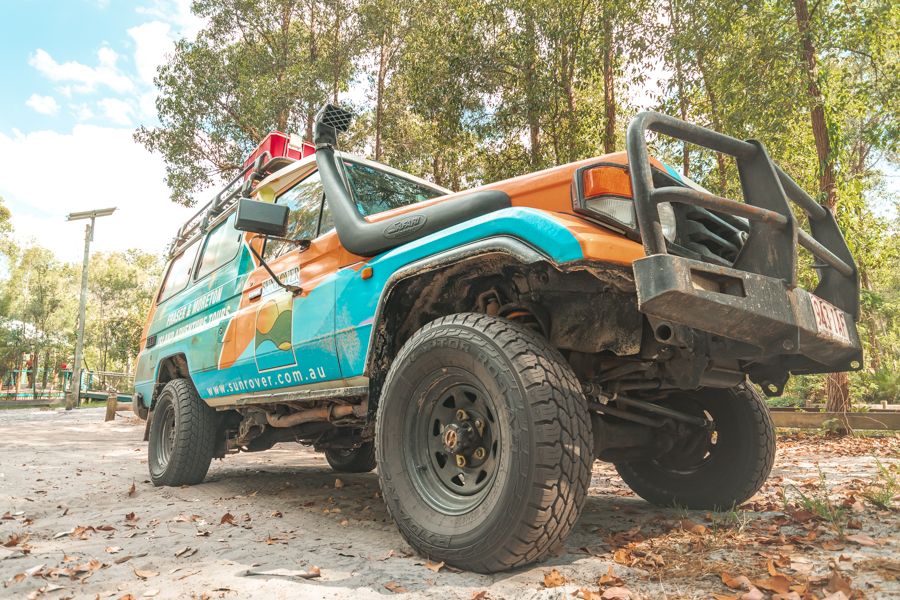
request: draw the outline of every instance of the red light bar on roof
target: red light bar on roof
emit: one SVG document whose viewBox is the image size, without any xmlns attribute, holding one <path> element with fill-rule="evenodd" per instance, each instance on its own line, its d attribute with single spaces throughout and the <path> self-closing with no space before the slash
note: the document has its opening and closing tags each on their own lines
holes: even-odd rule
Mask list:
<svg viewBox="0 0 900 600">
<path fill-rule="evenodd" d="M 271 158 L 282 157 L 286 157 L 298 160 L 315 153 L 315 146 L 302 140 L 297 134 L 287 134 L 277 131 L 273 131 L 267 135 L 245 161 L 244 166 L 246 167 L 250 165 L 264 152 L 268 152 Z"/>
</svg>

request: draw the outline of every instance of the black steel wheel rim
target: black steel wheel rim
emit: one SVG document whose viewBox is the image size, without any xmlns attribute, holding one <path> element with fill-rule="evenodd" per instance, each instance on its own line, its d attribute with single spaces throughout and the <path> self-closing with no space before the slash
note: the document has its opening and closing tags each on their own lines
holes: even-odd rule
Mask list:
<svg viewBox="0 0 900 600">
<path fill-rule="evenodd" d="M 407 411 L 405 430 L 409 446 L 406 452 L 406 464 L 424 500 L 436 511 L 449 515 L 461 515 L 475 509 L 490 491 L 499 466 L 501 433 L 494 402 L 474 375 L 462 369 L 451 368 L 442 370 L 442 375 L 428 384 L 421 384 L 411 405 L 416 407 Z"/>
<path fill-rule="evenodd" d="M 176 425 L 175 412 L 174 407 L 171 403 L 167 403 L 164 408 L 162 413 L 159 417 L 161 424 L 158 442 L 156 446 L 156 462 L 161 469 L 165 469 L 173 452 L 175 443 Z"/>
</svg>

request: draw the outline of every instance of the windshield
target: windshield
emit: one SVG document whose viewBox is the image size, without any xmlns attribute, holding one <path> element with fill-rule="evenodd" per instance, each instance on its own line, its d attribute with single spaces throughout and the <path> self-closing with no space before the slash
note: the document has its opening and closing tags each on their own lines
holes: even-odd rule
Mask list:
<svg viewBox="0 0 900 600">
<path fill-rule="evenodd" d="M 386 172 L 365 164 L 344 160 L 344 166 L 358 211 L 364 216 L 371 215 L 445 195 L 444 191 Z"/>
</svg>

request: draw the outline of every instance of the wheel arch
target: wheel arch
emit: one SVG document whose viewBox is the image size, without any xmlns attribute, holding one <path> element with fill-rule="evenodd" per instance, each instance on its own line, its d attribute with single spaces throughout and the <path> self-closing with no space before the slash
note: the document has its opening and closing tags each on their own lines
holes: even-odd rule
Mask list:
<svg viewBox="0 0 900 600">
<path fill-rule="evenodd" d="M 441 316 L 472 310 L 471 300 L 481 285 L 487 285 L 503 276 L 504 269 L 537 265 L 541 263 L 554 269 L 555 263 L 546 255 L 521 239 L 503 235 L 472 242 L 413 262 L 396 271 L 388 280 L 382 291 L 373 320 L 373 326 L 366 359 L 365 373 L 370 382 L 369 409 L 372 416 L 377 407 L 381 388 L 392 358 L 407 339 L 424 324 Z M 469 293 L 455 295 L 461 288 L 467 288 Z M 452 281 L 457 274 L 463 278 Z"/>
<path fill-rule="evenodd" d="M 160 359 L 157 367 L 156 378 L 150 405 L 150 411 L 154 408 L 159 394 L 168 382 L 174 379 L 182 378 L 192 381 L 186 355 L 182 352 L 177 352 Z"/>
</svg>

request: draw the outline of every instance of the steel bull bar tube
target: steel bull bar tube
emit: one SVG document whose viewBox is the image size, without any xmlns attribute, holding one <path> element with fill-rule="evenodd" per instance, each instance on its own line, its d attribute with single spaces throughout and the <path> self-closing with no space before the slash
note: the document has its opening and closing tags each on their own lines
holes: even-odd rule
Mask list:
<svg viewBox="0 0 900 600">
<path fill-rule="evenodd" d="M 657 112 L 643 112 L 633 119 L 628 128 L 626 143 L 636 215 L 646 256 L 633 262 L 640 311 L 647 315 L 752 346 L 756 351 L 735 350 L 746 360 L 751 378 L 763 384 L 769 393 L 780 393 L 788 373 L 810 373 L 858 369 L 861 365 L 861 350 L 855 322 L 859 314 L 859 286 L 855 262 L 831 212 L 818 203 L 770 159 L 762 143 L 754 140 L 743 141 Z M 646 138 L 648 130 L 735 157 L 744 199 L 743 203 L 686 186 L 655 187 Z M 689 204 L 747 219 L 750 231 L 732 265 L 713 264 L 678 254 L 684 249 L 664 239 L 657 205 L 662 202 Z M 797 286 L 797 247 L 803 247 L 815 257 L 819 283 L 811 293 Z M 792 202 L 808 216 L 809 233 L 802 230 L 790 207 Z"/>
</svg>

